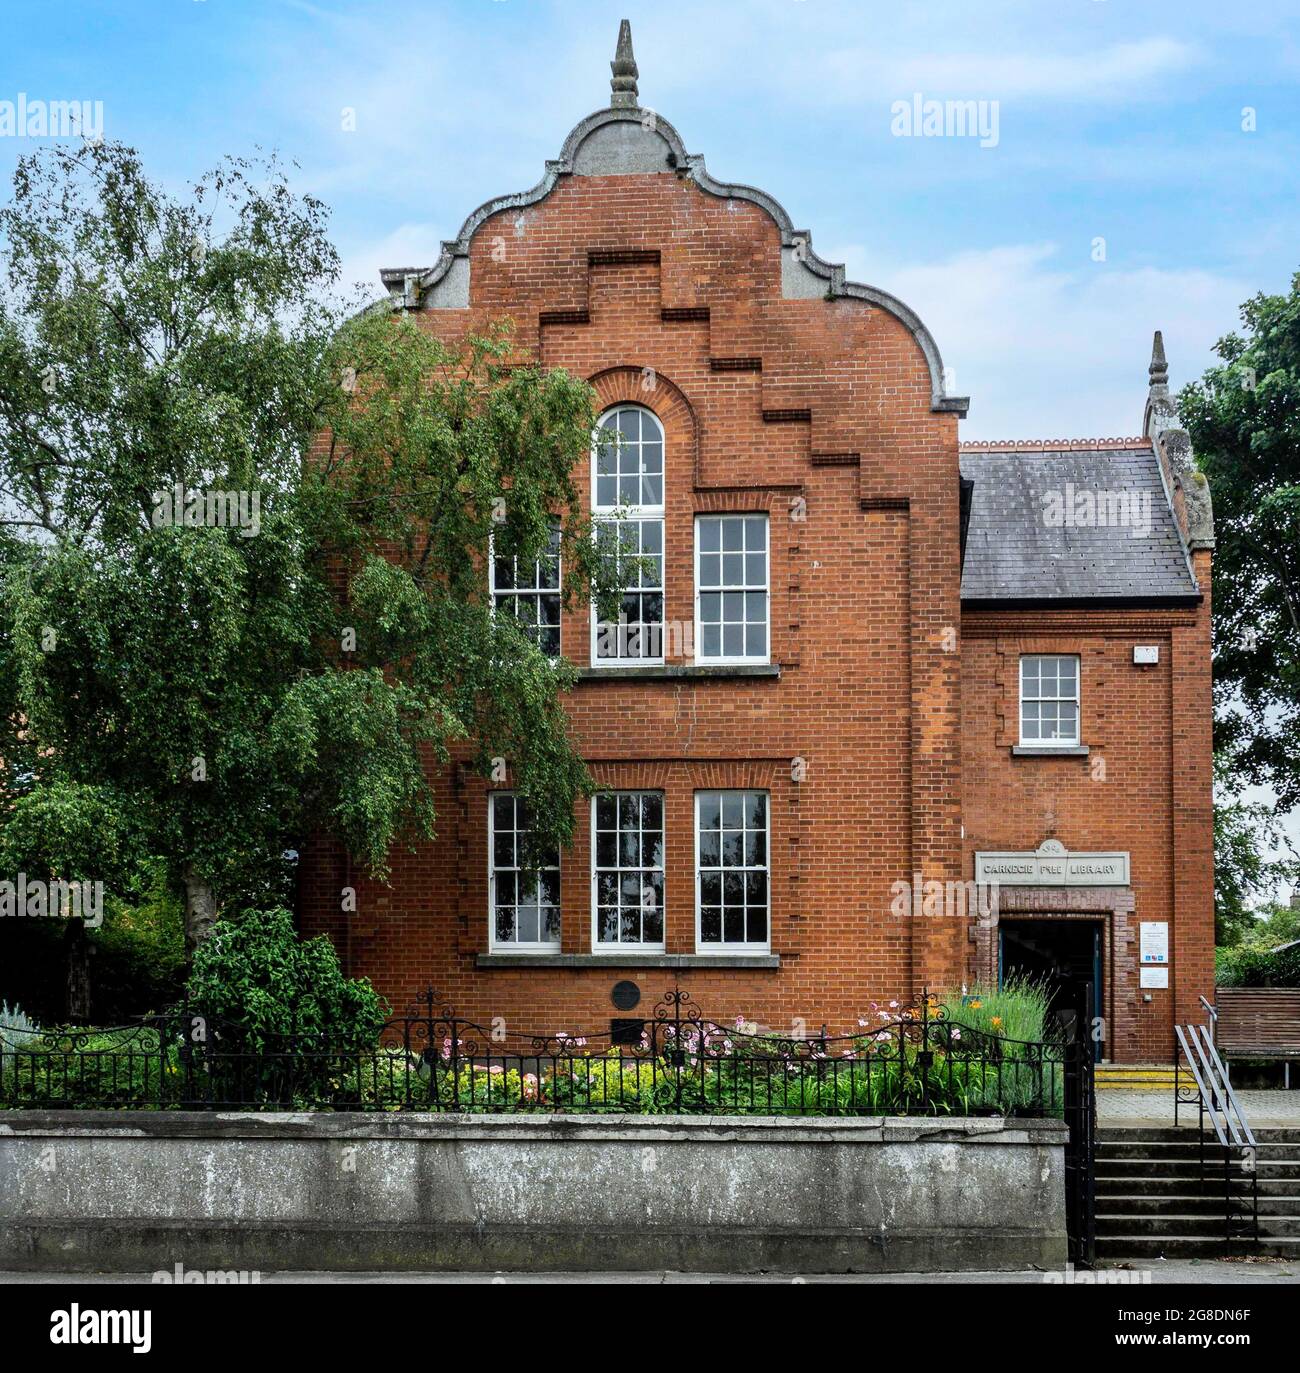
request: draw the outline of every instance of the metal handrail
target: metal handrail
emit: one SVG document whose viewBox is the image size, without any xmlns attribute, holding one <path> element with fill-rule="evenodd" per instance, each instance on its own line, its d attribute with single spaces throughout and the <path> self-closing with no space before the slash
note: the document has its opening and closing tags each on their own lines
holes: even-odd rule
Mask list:
<svg viewBox="0 0 1300 1373">
<path fill-rule="evenodd" d="M 1229 1143 L 1223 1124 L 1220 1122 L 1216 1097 L 1203 1078 L 1202 1071 L 1198 1064 L 1199 1055 L 1194 1053 L 1185 1033 L 1183 1025 L 1176 1025 L 1175 1029 L 1178 1040 L 1197 1087 L 1202 1115 L 1208 1111 L 1220 1144 L 1226 1149 Z M 1177 1071 L 1175 1077 L 1175 1124 L 1177 1124 L 1177 1109 L 1179 1102 L 1177 1076 Z M 1195 1028 L 1189 1026 L 1193 1036 L 1195 1041 Z"/>
<path fill-rule="evenodd" d="M 1239 1142 L 1252 1148 L 1256 1148 L 1256 1141 L 1232 1086 L 1226 1070 L 1206 1027 L 1200 1028 L 1200 1035 L 1212 1063 L 1222 1084 L 1224 1095 L 1231 1108 L 1236 1121 L 1240 1126 L 1241 1138 Z M 1234 1128 L 1234 1139 L 1238 1138 Z M 1230 1124 L 1233 1117 L 1229 1117 Z"/>
<path fill-rule="evenodd" d="M 1197 1087 L 1201 1182 L 1206 1182 L 1205 1138 L 1204 1123 L 1208 1113 L 1222 1151 L 1225 1216 L 1225 1238 L 1230 1241 L 1241 1233 L 1234 1231 L 1234 1220 L 1244 1223 L 1250 1235 L 1258 1241 L 1258 1176 L 1256 1168 L 1256 1141 L 1207 1027 L 1175 1025 L 1176 1036 Z M 1239 1153 L 1250 1178 L 1247 1207 L 1232 1188 L 1230 1158 L 1234 1151 Z M 1175 1125 L 1178 1120 L 1179 1093 L 1178 1071 L 1182 1064 L 1176 1061 L 1175 1084 Z"/>
<path fill-rule="evenodd" d="M 1217 1023 L 1218 1015 L 1216 1006 L 1207 999 L 1204 995 L 1199 995 L 1200 1004 L 1207 1013 L 1213 1023 Z"/>
</svg>

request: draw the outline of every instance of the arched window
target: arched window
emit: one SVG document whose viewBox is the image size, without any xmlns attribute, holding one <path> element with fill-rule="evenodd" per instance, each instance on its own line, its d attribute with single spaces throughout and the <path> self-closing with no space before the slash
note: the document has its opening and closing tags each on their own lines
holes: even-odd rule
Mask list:
<svg viewBox="0 0 1300 1373">
<path fill-rule="evenodd" d="M 599 420 L 593 442 L 592 507 L 597 536 L 613 555 L 624 591 L 618 621 L 600 621 L 593 613 L 592 664 L 663 663 L 664 595 L 664 432 L 657 417 L 645 407 L 624 404 L 605 413 Z"/>
</svg>

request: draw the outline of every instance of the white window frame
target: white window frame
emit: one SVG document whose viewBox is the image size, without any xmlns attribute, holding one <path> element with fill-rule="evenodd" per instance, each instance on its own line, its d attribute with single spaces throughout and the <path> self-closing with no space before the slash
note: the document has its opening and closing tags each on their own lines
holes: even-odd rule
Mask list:
<svg viewBox="0 0 1300 1373">
<path fill-rule="evenodd" d="M 518 794 L 509 790 L 492 790 L 487 793 L 487 846 L 489 946 L 490 952 L 526 954 L 554 954 L 561 950 L 562 940 L 539 942 L 504 941 L 498 938 L 496 927 L 496 882 L 497 868 L 495 862 L 495 799 L 500 796 L 513 797 L 518 808 L 519 801 Z M 557 863 L 554 870 L 559 878 L 562 873 L 563 852 L 557 852 Z M 561 930 L 563 923 L 562 886 L 560 910 Z M 507 870 L 518 873 L 518 867 Z"/>
<path fill-rule="evenodd" d="M 694 529 L 694 568 L 695 602 L 694 639 L 696 662 L 714 665 L 765 665 L 771 663 L 772 641 L 772 614 L 770 532 L 770 518 L 766 511 L 728 512 L 696 512 Z M 706 589 L 702 587 L 700 525 L 702 520 L 741 521 L 757 518 L 762 520 L 764 531 L 764 561 L 766 572 L 766 583 L 760 588 L 746 583 L 740 587 L 720 588 L 709 588 L 709 594 L 748 594 L 761 590 L 766 598 L 766 650 L 762 656 L 744 653 L 737 655 L 705 655 L 703 648 L 703 626 L 701 616 L 701 599 Z"/>
<path fill-rule="evenodd" d="M 664 666 L 664 651 L 667 632 L 667 583 L 668 579 L 666 529 L 667 445 L 662 422 L 650 407 L 634 402 L 621 402 L 602 411 L 592 436 L 590 468 L 590 496 L 594 539 L 599 536 L 600 526 L 642 521 L 658 522 L 661 533 L 661 583 L 659 589 L 664 608 L 664 618 L 661 622 L 659 655 L 653 656 L 629 656 L 599 657 L 596 649 L 600 636 L 600 623 L 596 601 L 592 599 L 590 611 L 589 666 L 599 669 Z M 636 410 L 652 419 L 659 433 L 663 459 L 661 473 L 661 499 L 659 505 L 600 505 L 597 498 L 597 461 L 601 430 L 609 417 L 625 410 Z"/>
<path fill-rule="evenodd" d="M 515 588 L 497 588 L 495 578 L 496 569 L 495 534 L 489 531 L 488 552 L 488 584 L 490 613 L 495 617 L 497 609 L 497 595 L 518 597 L 521 593 L 538 599 L 542 595 L 554 595 L 559 602 L 560 618 L 557 624 L 558 640 L 556 652 L 552 655 L 539 648 L 548 661 L 557 662 L 563 657 L 564 645 L 563 565 L 561 552 L 557 549 L 556 555 L 557 587 L 553 590 L 539 588 L 519 590 Z M 558 519 L 551 522 L 558 533 L 563 528 Z M 519 559 L 516 554 L 513 559 L 517 571 Z"/>
<path fill-rule="evenodd" d="M 694 798 L 695 933 L 697 954 L 749 953 L 753 954 L 770 953 L 772 925 L 772 856 L 771 833 L 772 797 L 769 789 L 761 787 L 710 787 L 696 790 Z M 702 937 L 702 867 L 700 859 L 700 809 L 702 797 L 707 794 L 723 795 L 729 793 L 761 792 L 765 797 L 765 846 L 766 862 L 763 868 L 767 878 L 767 934 L 765 940 L 739 943 L 722 941 L 705 942 Z M 740 872 L 757 871 L 757 868 L 741 867 Z"/>
<path fill-rule="evenodd" d="M 1018 675 L 1018 735 L 1020 747 L 1046 750 L 1078 748 L 1081 741 L 1082 701 L 1081 655 L 1066 653 L 1022 653 L 1019 658 Z M 1025 692 L 1025 661 L 1038 658 L 1071 659 L 1075 665 L 1074 679 L 1075 693 L 1073 697 L 1060 696 L 1049 698 L 1038 696 L 1027 699 L 1031 702 L 1060 701 L 1074 703 L 1076 724 L 1073 737 L 1068 739 L 1060 738 L 1050 740 L 1026 738 L 1024 734 L 1026 697 Z"/>
<path fill-rule="evenodd" d="M 592 796 L 590 810 L 591 932 L 591 953 L 604 957 L 624 958 L 631 954 L 664 954 L 666 950 L 667 918 L 667 797 L 665 792 L 655 787 L 637 788 L 608 788 Z M 664 938 L 656 943 L 615 941 L 602 943 L 599 938 L 600 906 L 598 884 L 599 873 L 611 869 L 599 869 L 597 863 L 597 803 L 601 795 L 609 796 L 632 795 L 643 796 L 649 794 L 659 795 L 661 804 L 661 835 L 663 846 L 663 861 L 659 868 L 645 869 L 663 874 L 664 901 L 660 908 Z"/>
</svg>

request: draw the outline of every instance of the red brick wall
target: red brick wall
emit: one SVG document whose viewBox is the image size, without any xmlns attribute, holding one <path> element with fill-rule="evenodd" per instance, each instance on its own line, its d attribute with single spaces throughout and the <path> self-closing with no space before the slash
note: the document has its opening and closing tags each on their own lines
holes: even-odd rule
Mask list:
<svg viewBox="0 0 1300 1373">
<path fill-rule="evenodd" d="M 1034 847 L 1050 810 L 1067 845 L 1133 848 L 1141 908 L 1171 912 L 1179 902 L 1170 873 L 1171 834 L 1182 833 L 1190 855 L 1184 905 L 1202 905 L 1203 865 L 1191 853 L 1203 815 L 1170 821 L 1178 795 L 1196 810 L 1202 782 L 1199 732 L 1183 762 L 1185 794 L 1170 787 L 1172 680 L 1195 711 L 1206 684 L 1187 663 L 1204 649 L 1199 619 L 1170 620 L 1162 641 L 1177 644 L 1130 701 L 1122 644 L 1101 631 L 1085 650 L 1085 720 L 1117 774 L 1104 793 L 1125 802 L 1108 824 L 1082 768 L 1059 760 L 1012 762 L 999 738 L 996 675 L 1007 629 L 960 644 L 957 417 L 932 412 L 930 372 L 913 335 L 893 314 L 856 299 L 783 299 L 777 226 L 748 201 L 715 198 L 672 174 L 563 178 L 542 203 L 488 218 L 472 241 L 470 309 L 422 311 L 419 322 L 449 340 L 507 315 L 515 321 L 519 355 L 590 378 L 605 404 L 629 399 L 655 410 L 666 432 L 666 618 L 693 621 L 693 515 L 715 509 L 769 512 L 773 679 L 580 682 L 568 700 L 573 738 L 598 780 L 616 787 L 661 787 L 666 795 L 666 940 L 669 953 L 695 953 L 693 791 L 706 786 L 759 786 L 771 790 L 771 942 L 780 970 L 683 970 L 679 979 L 708 1014 L 848 1028 L 870 1002 L 971 977 L 975 947 L 963 921 L 901 920 L 890 914 L 890 884 L 918 870 L 939 881 L 970 876 L 972 847 Z M 643 989 L 642 1013 L 675 979 L 671 969 L 479 968 L 475 957 L 488 949 L 487 784 L 459 765 L 437 780 L 438 839 L 415 855 L 396 854 L 390 886 L 370 884 L 327 844 L 306 854 L 299 902 L 304 933 L 330 932 L 353 972 L 368 974 L 396 1006 L 430 984 L 462 1014 L 548 1031 L 606 1025 L 613 982 L 631 975 Z M 585 805 L 562 863 L 563 951 L 586 954 L 591 946 L 589 822 Z M 590 633 L 585 611 L 564 618 L 564 654 L 585 667 Z M 1155 1047 L 1168 1028 L 1168 1009 L 1143 1021 L 1142 1043 Z M 358 889 L 358 912 L 339 914 L 342 887 Z M 665 320 L 663 311 L 685 308 L 708 317 Z M 793 497 L 806 502 L 806 520 L 789 518 Z M 805 780 L 791 781 L 792 759 L 806 760 Z M 1135 740 L 1120 722 L 1143 726 Z"/>
<path fill-rule="evenodd" d="M 1195 571 L 1207 598 L 1195 609 L 1159 611 L 966 611 L 963 628 L 963 774 L 966 871 L 972 871 L 975 851 L 1033 850 L 1046 838 L 1056 838 L 1069 850 L 1130 852 L 1131 895 L 1079 889 L 1067 903 L 1036 900 L 1027 888 L 1003 889 L 1012 904 L 1036 915 L 1085 910 L 1106 920 L 1107 1056 L 1122 1061 L 1171 1061 L 1174 1049 L 1173 1018 L 1203 1020 L 1196 998 L 1213 987 L 1213 885 L 1210 728 L 1209 553 L 1196 554 Z M 1011 751 L 1018 738 L 1018 660 L 1021 653 L 1076 653 L 1080 656 L 1081 740 L 1091 750 L 1087 757 L 1016 757 Z M 1143 921 L 1169 922 L 1171 965 L 1169 990 L 1138 988 L 1138 924 Z M 1134 644 L 1159 645 L 1159 665 L 1139 667 L 1132 662 Z M 971 971 L 987 977 L 996 950 L 971 949 Z"/>
</svg>

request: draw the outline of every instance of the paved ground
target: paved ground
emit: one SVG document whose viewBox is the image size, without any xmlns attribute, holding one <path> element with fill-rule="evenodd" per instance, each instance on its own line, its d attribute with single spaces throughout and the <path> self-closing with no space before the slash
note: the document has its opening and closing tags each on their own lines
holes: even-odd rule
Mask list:
<svg viewBox="0 0 1300 1373">
<path fill-rule="evenodd" d="M 693 1274 L 676 1272 L 527 1274 L 523 1273 L 325 1273 L 303 1272 L 267 1273 L 259 1280 L 264 1284 L 411 1284 L 582 1285 L 605 1284 L 632 1285 L 737 1284 L 760 1283 L 862 1285 L 957 1284 L 1096 1284 L 1115 1286 L 1181 1283 L 1216 1285 L 1266 1284 L 1271 1285 L 1300 1285 L 1300 1264 L 1287 1260 L 1244 1262 L 1207 1260 L 1203 1261 L 1159 1261 L 1140 1267 L 1111 1265 L 1096 1274 L 974 1272 L 946 1274 L 796 1275 Z M 125 1284 L 151 1283 L 150 1274 L 0 1273 L 0 1285 Z"/>
<path fill-rule="evenodd" d="M 1127 1089 L 1101 1089 L 1097 1090 L 1098 1121 L 1101 1125 L 1154 1124 L 1172 1126 L 1174 1122 L 1173 1089 L 1149 1092 Z M 1251 1127 L 1300 1127 L 1300 1090 L 1247 1090 L 1237 1092 L 1238 1101 Z M 1180 1124 L 1194 1125 L 1196 1121 L 1196 1106 L 1179 1107 Z"/>
</svg>

